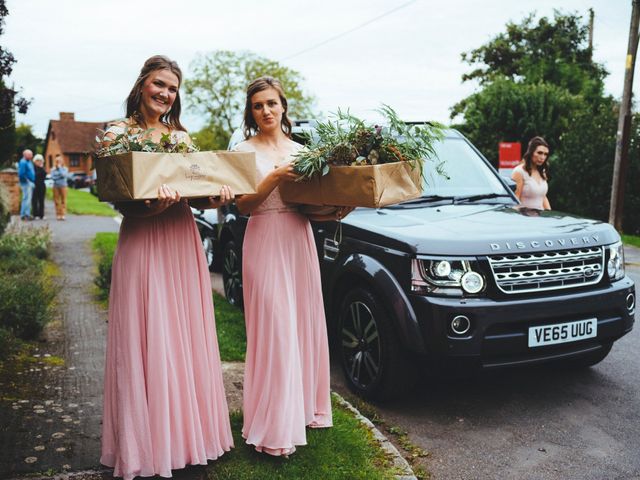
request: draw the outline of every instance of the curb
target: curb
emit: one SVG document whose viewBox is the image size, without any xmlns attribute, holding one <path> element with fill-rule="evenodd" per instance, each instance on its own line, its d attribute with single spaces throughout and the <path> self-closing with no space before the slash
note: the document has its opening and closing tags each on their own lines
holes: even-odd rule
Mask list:
<svg viewBox="0 0 640 480">
<path fill-rule="evenodd" d="M 407 460 L 403 457 L 392 443 L 388 439 L 369 419 L 364 416 L 350 403 L 334 390 L 332 394 L 340 405 L 352 412 L 358 421 L 371 431 L 374 437 L 382 450 L 390 456 L 393 460 L 394 467 L 401 473 L 395 475 L 396 480 L 418 480 Z"/>
</svg>

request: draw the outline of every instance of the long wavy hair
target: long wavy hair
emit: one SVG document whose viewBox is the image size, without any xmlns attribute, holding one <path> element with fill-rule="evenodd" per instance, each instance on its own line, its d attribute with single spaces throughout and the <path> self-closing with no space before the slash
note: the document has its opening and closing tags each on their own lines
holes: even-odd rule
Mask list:
<svg viewBox="0 0 640 480">
<path fill-rule="evenodd" d="M 544 146 L 550 151 L 548 143 L 541 136 L 536 136 L 531 139 L 528 144 L 527 149 L 523 157 L 525 170 L 531 175 L 534 165 L 532 159 L 533 154 L 539 146 Z M 536 167 L 541 176 L 545 180 L 549 180 L 549 168 L 548 157 L 542 165 Z"/>
<path fill-rule="evenodd" d="M 258 92 L 271 88 L 277 91 L 284 110 L 282 115 L 281 124 L 281 128 L 283 132 L 287 137 L 291 137 L 292 126 L 291 122 L 287 115 L 288 109 L 288 103 L 280 81 L 270 76 L 262 76 L 252 81 L 247 88 L 245 109 L 244 112 L 244 124 L 243 131 L 246 140 L 258 132 L 259 129 L 253 115 L 251 98 Z"/>
<path fill-rule="evenodd" d="M 152 73 L 159 70 L 168 70 L 178 77 L 179 87 L 182 82 L 182 74 L 181 70 L 176 62 L 163 55 L 155 55 L 146 60 L 134 85 L 126 101 L 126 117 L 135 124 L 143 128 L 147 128 L 145 120 L 140 112 L 140 104 L 142 100 L 142 90 L 145 82 Z M 180 121 L 181 105 L 179 90 L 175 98 L 174 102 L 169 110 L 159 118 L 159 120 L 174 130 L 187 131 Z"/>
</svg>

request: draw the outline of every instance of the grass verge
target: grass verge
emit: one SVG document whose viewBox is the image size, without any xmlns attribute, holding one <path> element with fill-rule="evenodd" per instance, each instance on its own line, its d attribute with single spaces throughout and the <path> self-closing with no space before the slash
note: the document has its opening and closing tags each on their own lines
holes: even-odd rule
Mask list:
<svg viewBox="0 0 640 480">
<path fill-rule="evenodd" d="M 631 245 L 640 248 L 640 236 L 630 235 L 621 235 L 623 243 L 627 245 Z"/>
<path fill-rule="evenodd" d="M 107 203 L 101 202 L 93 195 L 89 192 L 68 188 L 67 191 L 67 212 L 72 214 L 83 215 L 112 216 L 110 217 L 117 216 L 117 212 Z M 46 194 L 47 198 L 51 200 L 53 199 L 53 194 L 52 189 L 47 189 Z"/>
<path fill-rule="evenodd" d="M 366 428 L 348 411 L 334 402 L 333 407 L 334 427 L 327 429 L 307 429 L 307 446 L 301 446 L 289 459 L 277 458 L 256 452 L 253 447 L 246 444 L 240 433 L 242 426 L 242 415 L 238 413 L 231 414 L 231 422 L 236 447 L 211 465 L 207 470 L 209 480 L 254 480 L 305 479 L 312 480 L 365 479 L 378 480 L 394 478 L 395 472 L 392 462 L 378 446 L 370 431 Z"/>
</svg>

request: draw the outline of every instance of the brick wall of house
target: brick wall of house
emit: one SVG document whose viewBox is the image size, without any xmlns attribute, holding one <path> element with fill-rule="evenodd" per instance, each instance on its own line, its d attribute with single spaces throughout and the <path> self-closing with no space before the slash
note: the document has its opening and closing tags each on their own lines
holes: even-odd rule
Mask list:
<svg viewBox="0 0 640 480">
<path fill-rule="evenodd" d="M 48 174 L 54 166 L 55 157 L 59 154 L 64 156 L 59 143 L 57 139 L 55 131 L 52 131 L 48 143 L 46 144 L 46 148 L 44 156 L 45 158 L 45 169 L 47 170 Z M 68 166 L 68 159 L 64 159 L 65 166 Z"/>
</svg>

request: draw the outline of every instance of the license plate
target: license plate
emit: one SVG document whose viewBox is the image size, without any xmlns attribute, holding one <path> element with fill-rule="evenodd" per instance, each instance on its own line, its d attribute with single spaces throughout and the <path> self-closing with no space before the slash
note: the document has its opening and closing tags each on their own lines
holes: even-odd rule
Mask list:
<svg viewBox="0 0 640 480">
<path fill-rule="evenodd" d="M 589 338 L 597 337 L 597 318 L 588 319 L 565 323 L 549 325 L 530 327 L 528 334 L 528 347 L 534 347 L 571 342 Z"/>
</svg>

